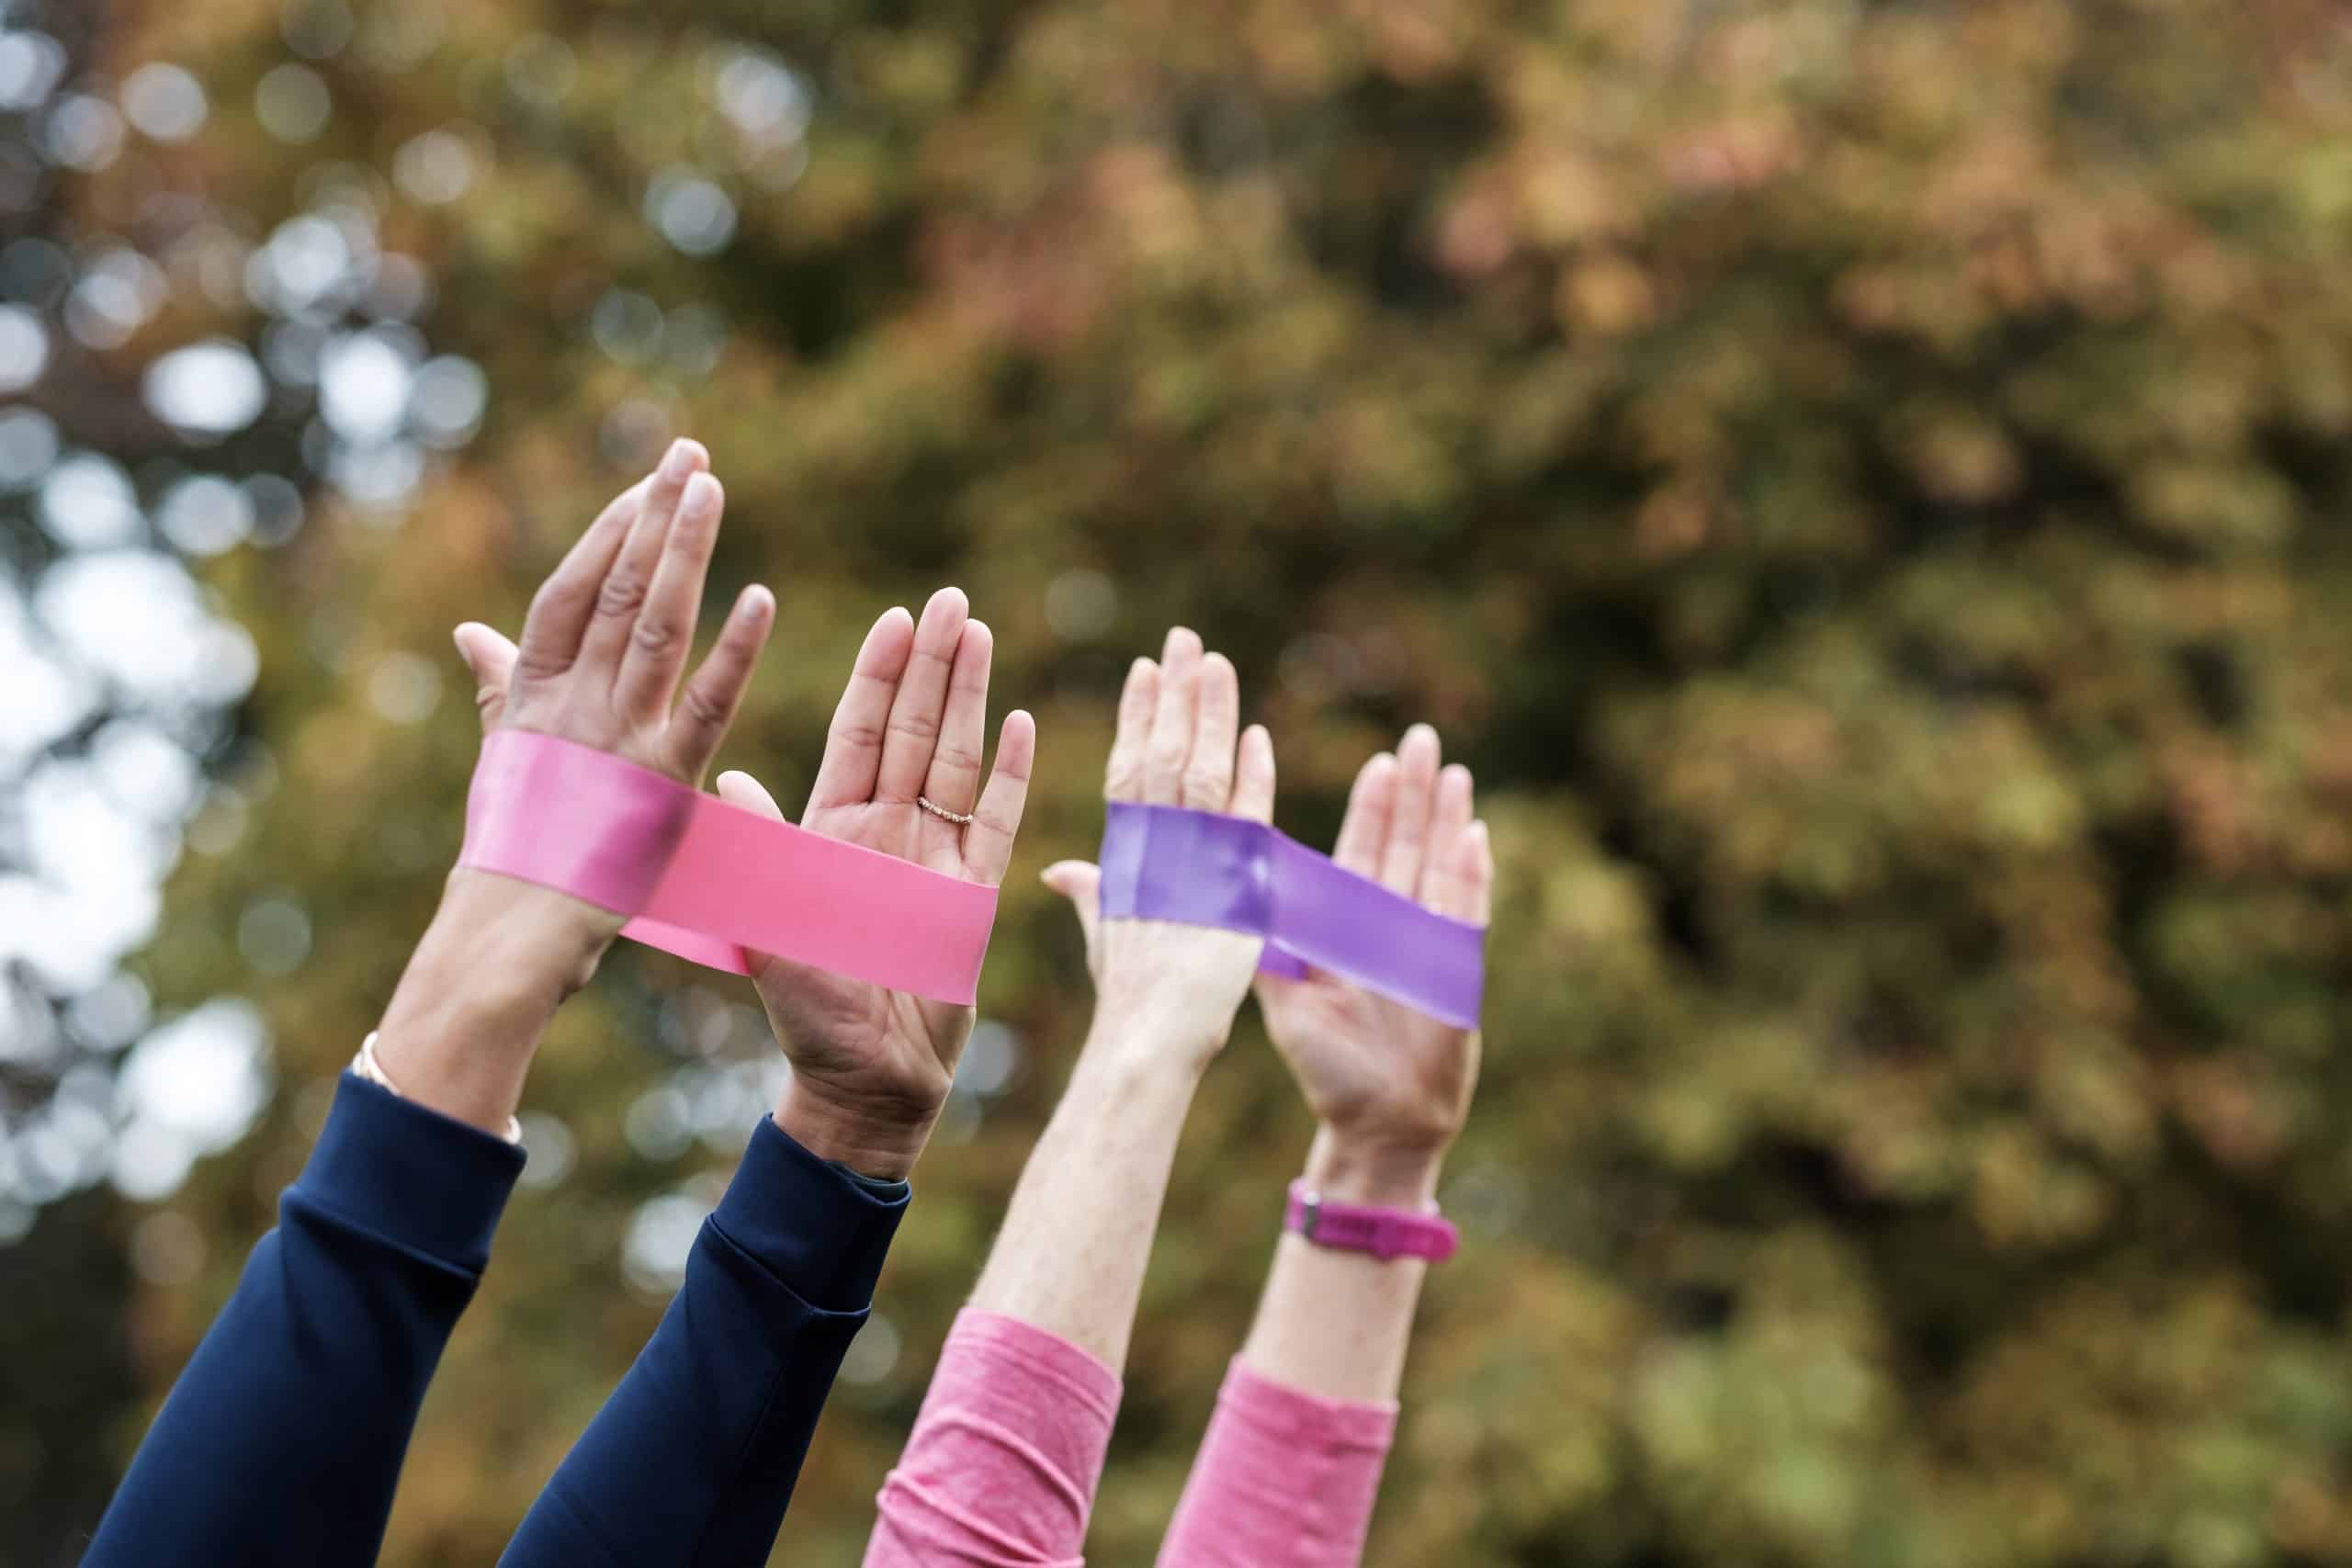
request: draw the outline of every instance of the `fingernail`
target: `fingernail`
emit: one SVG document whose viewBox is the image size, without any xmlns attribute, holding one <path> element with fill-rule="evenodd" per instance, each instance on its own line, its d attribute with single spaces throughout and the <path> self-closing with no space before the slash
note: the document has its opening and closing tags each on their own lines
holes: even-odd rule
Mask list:
<svg viewBox="0 0 2352 1568">
<path fill-rule="evenodd" d="M 465 634 L 471 623 L 459 623 L 452 631 L 452 641 L 462 657 L 468 654 Z"/>
<path fill-rule="evenodd" d="M 746 619 L 756 619 L 773 610 L 775 604 L 773 593 L 763 585 L 754 584 L 746 588 L 739 598 L 737 614 Z"/>
<path fill-rule="evenodd" d="M 682 482 L 692 465 L 691 449 L 687 442 L 682 438 L 673 442 L 662 457 L 660 471 L 662 478 L 673 482 Z"/>
</svg>

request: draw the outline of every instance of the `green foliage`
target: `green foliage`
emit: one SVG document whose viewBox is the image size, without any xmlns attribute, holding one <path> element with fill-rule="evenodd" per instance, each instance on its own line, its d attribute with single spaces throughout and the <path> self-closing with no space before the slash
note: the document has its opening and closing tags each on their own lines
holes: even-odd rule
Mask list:
<svg viewBox="0 0 2352 1568">
<path fill-rule="evenodd" d="M 247 722 L 277 763 L 232 850 L 184 867 L 146 971 L 170 1004 L 238 989 L 266 1008 L 288 1089 L 256 1132 L 174 1200 L 217 1243 L 198 1280 L 139 1301 L 150 1393 L 160 1395 L 303 1154 L 323 1081 L 376 1017 L 453 850 L 474 737 L 447 629 L 462 615 L 514 623 L 537 575 L 666 429 L 703 437 L 730 491 L 718 580 L 776 585 L 781 631 L 726 761 L 801 791 L 850 650 L 875 613 L 955 580 L 997 631 L 1000 699 L 1039 713 L 1042 770 L 983 998 L 1025 1049 L 1023 1076 L 930 1156 L 879 1302 L 904 1351 L 834 1399 L 779 1560 L 852 1564 L 937 1346 L 1083 1027 L 1076 938 L 1031 874 L 1089 843 L 1116 673 L 1180 618 L 1232 652 L 1282 754 L 1285 826 L 1327 835 L 1355 763 L 1419 716 L 1478 769 L 1501 860 L 1485 1089 L 1447 1190 L 1475 1245 L 1432 1283 L 1372 1555 L 1377 1563 L 2239 1567 L 2352 1559 L 2352 1083 L 2337 1053 L 2352 953 L 2351 302 L 2352 80 L 2328 9 L 2293 0 L 1867 5 L 1859 0 L 808 4 L 446 4 L 428 52 L 384 65 L 359 45 L 321 64 L 339 108 L 324 142 L 289 152 L 238 110 L 282 46 L 257 7 L 161 7 L 134 47 L 197 49 L 223 110 L 188 155 L 267 222 L 292 211 L 322 157 L 383 169 L 420 132 L 455 130 L 481 173 L 453 205 L 390 204 L 385 228 L 442 279 L 429 333 L 491 373 L 485 434 L 397 528 L 334 507 L 288 548 L 230 558 L 214 576 L 264 656 Z M 557 1025 L 529 1097 L 579 1141 L 568 1180 L 520 1195 L 419 1431 L 387 1562 L 485 1562 L 658 1315 L 618 1262 L 631 1213 L 726 1158 L 647 1159 L 622 1134 L 631 1100 L 696 1051 L 758 1052 L 704 976 L 627 952 Z M 1263 1040 L 1246 1026 L 1204 1093 L 1170 1202 L 1091 1554 L 1112 1568 L 1147 1562 L 1249 1307 L 1306 1126 Z M 807 140 L 757 141 L 720 110 L 718 69 L 739 46 L 772 49 L 813 91 Z M 715 257 L 682 256 L 639 212 L 650 181 L 683 164 L 723 184 L 741 223 Z M 316 945 L 290 976 L 247 976 L 232 934 L 250 901 L 290 889 L 311 911 Z M 369 705 L 369 671 L 403 650 L 447 671 L 439 710 L 406 728 Z M 618 364 L 591 328 L 616 287 L 669 311 L 670 351 Z M 695 361 L 690 306 L 729 326 L 715 363 Z M 413 0 L 359 6 L 362 43 Z"/>
</svg>

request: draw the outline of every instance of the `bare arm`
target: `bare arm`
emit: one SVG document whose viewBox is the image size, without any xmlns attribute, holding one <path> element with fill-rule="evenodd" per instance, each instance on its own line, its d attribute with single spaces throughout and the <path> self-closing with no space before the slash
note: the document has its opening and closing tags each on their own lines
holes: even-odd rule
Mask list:
<svg viewBox="0 0 2352 1568">
<path fill-rule="evenodd" d="M 479 681 L 484 729 L 513 727 L 573 739 L 689 783 L 698 783 L 731 720 L 774 620 L 775 599 L 763 587 L 744 589 L 674 712 L 723 507 L 723 492 L 699 445 L 675 442 L 656 472 L 609 505 L 535 595 L 518 647 L 477 623 L 458 627 L 458 645 Z M 515 1110 L 542 1032 L 563 998 L 585 983 L 625 919 L 562 894 L 489 873 L 453 871 L 440 908 L 402 976 L 380 1024 L 378 1059 L 405 1098 L 485 1130 L 503 1131 Z"/>
<path fill-rule="evenodd" d="M 1097 917 L 1099 877 L 1093 866 L 1064 863 L 1047 874 L 1080 913 L 1098 989 L 1097 1014 L 1065 1095 L 1028 1162 L 973 1299 L 973 1305 L 1058 1335 L 1116 1371 L 1123 1366 L 1147 1263 L 1183 1120 L 1202 1076 L 1225 1042 L 1262 948 L 1259 940 L 1205 928 Z M 1237 744 L 1239 692 L 1233 666 L 1182 627 L 1169 636 L 1163 667 L 1139 660 L 1123 694 L 1117 735 L 1106 773 L 1106 798 L 1182 806 L 1267 820 L 1271 817 L 1274 782 L 1271 739 L 1256 727 Z"/>
<path fill-rule="evenodd" d="M 1071 898 L 1080 916 L 1098 992 L 1097 1014 L 1064 1097 L 1029 1160 L 970 1305 L 949 1342 L 907 1452 L 884 1490 L 867 1568 L 911 1568 L 944 1562 L 1075 1564 L 1102 1461 L 1144 1275 L 1183 1119 L 1204 1072 L 1224 1043 L 1259 958 L 1261 942 L 1228 932 L 1162 922 L 1098 919 L 1099 878 L 1093 866 L 1066 862 L 1048 870 L 1047 882 Z M 1182 627 L 1170 634 L 1162 664 L 1138 660 L 1126 682 L 1105 784 L 1108 799 L 1177 805 L 1268 819 L 1274 784 L 1271 742 L 1261 728 L 1238 736 L 1238 684 L 1231 665 Z"/>
<path fill-rule="evenodd" d="M 1340 1568 L 1361 1558 L 1427 1264 L 1329 1248 L 1283 1234 L 1254 1324 L 1227 1388 L 1160 1559 L 1166 1568 L 1195 1568 L 1272 1560 Z M 1328 1201 L 1425 1211 L 1433 1208 L 1442 1163 L 1463 1122 L 1477 1072 L 1478 1038 L 1319 972 L 1301 981 L 1261 976 L 1258 987 L 1270 1032 L 1319 1122 L 1303 1180 Z M 1333 859 L 1453 919 L 1485 925 L 1493 868 L 1484 824 L 1474 820 L 1472 778 L 1459 766 L 1442 770 L 1435 731 L 1416 726 L 1394 756 L 1377 756 L 1359 773 Z"/>
</svg>

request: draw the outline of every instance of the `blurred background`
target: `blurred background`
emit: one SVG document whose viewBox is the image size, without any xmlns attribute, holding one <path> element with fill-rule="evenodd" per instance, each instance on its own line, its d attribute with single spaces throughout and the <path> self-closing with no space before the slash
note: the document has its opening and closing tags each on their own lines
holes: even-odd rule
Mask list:
<svg viewBox="0 0 2352 1568">
<path fill-rule="evenodd" d="M 998 634 L 997 703 L 1037 711 L 1042 767 L 957 1094 L 800 1486 L 779 1561 L 846 1566 L 1088 1010 L 1075 928 L 1033 874 L 1091 843 L 1116 676 L 1179 618 L 1232 653 L 1282 755 L 1284 826 L 1327 843 L 1353 767 L 1424 716 L 1478 772 L 1501 863 L 1484 1094 L 1444 1192 L 1474 1244 L 1432 1282 L 1371 1557 L 1374 1564 L 2236 1568 L 2352 1559 L 2352 7 L 2335 0 L 0 0 L 0 1565 L 68 1564 L 152 1412 L 234 1279 L 435 901 L 477 738 L 453 622 L 505 625 L 573 533 L 675 433 L 707 442 L 731 498 L 715 583 L 775 585 L 781 629 L 725 755 L 797 803 L 855 641 L 878 611 L 958 581 Z M 653 1324 L 780 1068 L 747 987 L 627 947 L 558 1021 L 528 1095 L 529 1171 L 417 1431 L 384 1562 L 485 1564 Z M 1147 1564 L 1250 1306 L 1307 1122 L 1250 1018 L 1194 1113 L 1155 1262 L 1091 1560 Z"/>
</svg>

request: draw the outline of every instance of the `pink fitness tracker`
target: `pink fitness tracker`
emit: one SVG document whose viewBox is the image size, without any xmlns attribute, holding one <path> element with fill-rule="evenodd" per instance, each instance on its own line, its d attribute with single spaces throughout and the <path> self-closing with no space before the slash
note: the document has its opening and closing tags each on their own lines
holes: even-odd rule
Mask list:
<svg viewBox="0 0 2352 1568">
<path fill-rule="evenodd" d="M 1386 1207 L 1347 1204 L 1329 1201 L 1299 1180 L 1290 1186 L 1284 1228 L 1318 1247 L 1367 1253 L 1385 1260 L 1410 1257 L 1441 1263 L 1453 1257 L 1460 1246 L 1458 1230 L 1440 1215 Z"/>
</svg>

